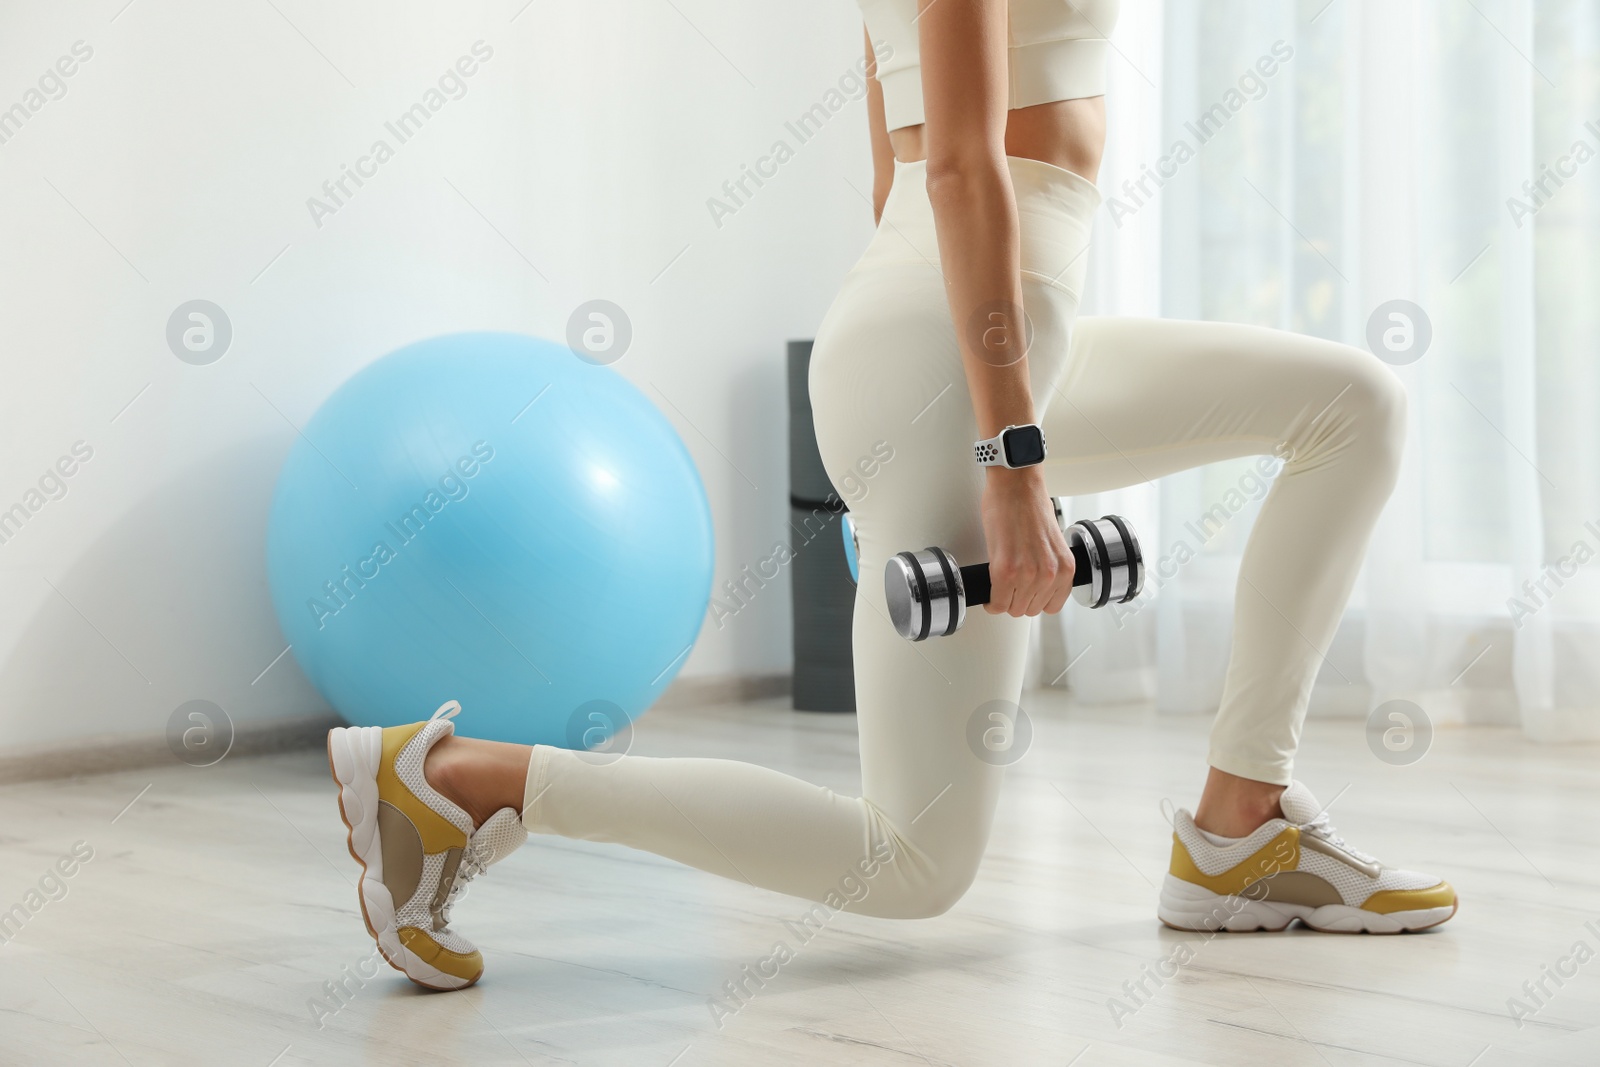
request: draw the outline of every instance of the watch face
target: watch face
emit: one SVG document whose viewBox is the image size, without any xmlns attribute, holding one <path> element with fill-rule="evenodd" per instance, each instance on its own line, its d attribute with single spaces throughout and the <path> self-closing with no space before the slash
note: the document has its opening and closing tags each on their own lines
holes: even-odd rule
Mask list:
<svg viewBox="0 0 1600 1067">
<path fill-rule="evenodd" d="M 1044 444 L 1041 430 L 1036 426 L 1024 426 L 1007 430 L 1003 436 L 1003 443 L 1008 464 L 1013 467 L 1027 466 L 1041 463 L 1045 457 Z"/>
</svg>

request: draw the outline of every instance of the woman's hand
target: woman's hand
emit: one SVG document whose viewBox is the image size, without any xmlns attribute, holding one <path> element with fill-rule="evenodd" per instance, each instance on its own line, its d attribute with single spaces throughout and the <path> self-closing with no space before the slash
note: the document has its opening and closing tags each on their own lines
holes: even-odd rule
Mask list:
<svg viewBox="0 0 1600 1067">
<path fill-rule="evenodd" d="M 1018 617 L 1058 613 L 1072 592 L 1075 567 L 1070 548 L 1057 520 L 1039 467 L 1010 468 L 986 467 L 987 482 L 982 498 L 982 519 L 989 559 L 991 594 L 986 609 L 991 614 L 1005 613 Z"/>
</svg>

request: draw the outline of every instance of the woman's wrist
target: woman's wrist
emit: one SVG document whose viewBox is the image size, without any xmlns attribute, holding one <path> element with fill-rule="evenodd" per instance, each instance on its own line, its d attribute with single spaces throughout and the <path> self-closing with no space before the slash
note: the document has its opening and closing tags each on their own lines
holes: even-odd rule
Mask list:
<svg viewBox="0 0 1600 1067">
<path fill-rule="evenodd" d="M 1009 468 L 998 466 L 989 466 L 984 468 L 987 485 L 1001 490 L 1030 493 L 1044 488 L 1045 480 L 1042 466 L 1038 464 L 1017 468 Z"/>
<path fill-rule="evenodd" d="M 1007 427 L 1034 424 L 1038 422 L 1032 399 L 1026 361 L 1002 368 L 983 367 L 979 381 L 973 381 L 973 374 L 968 374 L 969 384 L 979 396 L 975 396 L 976 427 L 980 441 L 996 437 Z"/>
</svg>

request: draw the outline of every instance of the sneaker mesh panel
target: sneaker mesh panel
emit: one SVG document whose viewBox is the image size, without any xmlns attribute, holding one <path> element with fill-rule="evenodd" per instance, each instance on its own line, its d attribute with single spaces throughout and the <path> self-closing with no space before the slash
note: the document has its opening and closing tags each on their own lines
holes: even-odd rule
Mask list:
<svg viewBox="0 0 1600 1067">
<path fill-rule="evenodd" d="M 482 859 L 484 866 L 492 865 L 520 847 L 526 840 L 528 835 L 518 813 L 510 807 L 501 809 L 488 819 L 472 836 L 472 842 Z"/>
<path fill-rule="evenodd" d="M 1187 811 L 1180 810 L 1173 823 L 1179 838 L 1188 850 L 1191 858 L 1201 872 L 1209 876 L 1220 874 L 1242 863 L 1261 849 L 1288 825 L 1282 820 L 1270 820 L 1237 844 L 1225 847 L 1217 846 L 1206 840 L 1194 824 L 1192 818 Z"/>
<path fill-rule="evenodd" d="M 1404 870 L 1383 869 L 1377 879 L 1369 878 L 1362 872 L 1333 857 L 1307 849 L 1302 849 L 1298 870 L 1319 876 L 1333 885 L 1347 905 L 1359 906 L 1374 892 L 1389 890 L 1405 890 L 1430 888 L 1440 882 L 1438 878 Z"/>
<path fill-rule="evenodd" d="M 419 799 L 448 820 L 466 835 L 472 835 L 473 829 L 470 815 L 438 793 L 426 782 L 423 771 L 426 755 L 439 739 L 453 732 L 453 724 L 447 720 L 434 720 L 427 723 L 401 751 L 395 759 L 395 771 L 401 782 Z"/>
<path fill-rule="evenodd" d="M 414 926 L 421 929 L 440 945 L 454 952 L 468 955 L 476 949 L 471 943 L 449 928 L 436 932 L 432 930 L 433 918 L 428 906 L 437 890 L 445 861 L 445 853 L 425 855 L 420 885 L 413 897 L 396 911 L 396 927 Z"/>
</svg>

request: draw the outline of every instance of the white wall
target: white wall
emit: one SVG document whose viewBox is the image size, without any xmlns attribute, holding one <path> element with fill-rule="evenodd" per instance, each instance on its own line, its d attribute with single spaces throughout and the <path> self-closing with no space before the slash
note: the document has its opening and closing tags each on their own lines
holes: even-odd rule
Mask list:
<svg viewBox="0 0 1600 1067">
<path fill-rule="evenodd" d="M 324 707 L 288 657 L 260 675 L 284 647 L 264 591 L 263 526 L 274 477 L 296 431 L 335 387 L 365 363 L 407 342 L 450 331 L 497 328 L 559 338 L 575 305 L 602 296 L 630 314 L 636 338 L 617 368 L 657 402 L 693 452 L 709 493 L 718 534 L 717 583 L 766 553 L 787 527 L 783 342 L 811 335 L 871 228 L 864 103 L 854 100 L 803 146 L 783 124 L 821 99 L 861 55 L 860 16 L 847 0 L 777 6 L 710 0 L 639 2 L 352 3 L 107 0 L 92 4 L 6 5 L 0 12 L 0 109 L 42 103 L 0 147 L 0 510 L 23 501 L 47 469 L 82 440 L 94 453 L 0 548 L 0 746 L 162 729 L 174 707 L 194 698 L 216 701 L 239 722 L 302 715 Z M 789 662 L 788 591 L 774 586 L 720 632 L 708 623 L 684 675 L 781 672 Z M 208 367 L 180 362 L 164 340 L 169 314 L 196 297 L 220 304 L 234 325 L 231 349 Z M 494 55 L 403 145 L 384 128 L 481 39 Z M 783 137 L 796 157 L 718 228 L 705 201 Z M 382 136 L 396 153 L 319 228 L 306 202 Z M 80 40 L 91 50 L 56 100 L 27 96 L 39 78 Z"/>
</svg>

